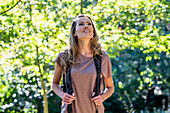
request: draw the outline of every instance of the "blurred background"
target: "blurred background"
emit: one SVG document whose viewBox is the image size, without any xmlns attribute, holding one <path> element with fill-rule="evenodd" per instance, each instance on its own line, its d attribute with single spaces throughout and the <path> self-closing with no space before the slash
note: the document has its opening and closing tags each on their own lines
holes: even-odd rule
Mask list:
<svg viewBox="0 0 170 113">
<path fill-rule="evenodd" d="M 166 113 L 170 112 L 169 108 L 170 104 L 169 100 L 170 96 L 169 90 L 170 86 L 170 29 L 170 0 L 75 0 L 1 0 L 0 3 L 0 112 L 11 113 L 44 113 L 60 113 L 60 103 L 61 99 L 51 90 L 51 82 L 54 71 L 54 62 L 57 54 L 67 48 L 69 43 L 69 32 L 73 19 L 78 15 L 82 13 L 90 15 L 94 21 L 103 47 L 108 53 L 111 59 L 112 64 L 113 78 L 115 89 L 114 94 L 108 99 L 104 103 L 106 113 Z"/>
</svg>

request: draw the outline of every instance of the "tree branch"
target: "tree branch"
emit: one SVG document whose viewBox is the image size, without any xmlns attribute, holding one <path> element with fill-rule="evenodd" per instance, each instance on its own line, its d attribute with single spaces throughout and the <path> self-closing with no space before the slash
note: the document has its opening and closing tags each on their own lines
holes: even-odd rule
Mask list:
<svg viewBox="0 0 170 113">
<path fill-rule="evenodd" d="M 126 31 L 122 30 L 120 31 L 108 31 L 110 32 L 107 31 L 100 35 L 102 36 L 99 37 L 103 37 L 105 35 L 109 35 L 109 36 L 116 33 L 124 33 Z"/>
<path fill-rule="evenodd" d="M 83 0 L 81 0 L 81 14 L 83 14 Z"/>
<path fill-rule="evenodd" d="M 39 47 L 37 45 L 36 47 L 37 59 L 37 65 L 39 69 L 40 75 L 42 78 L 43 76 L 42 71 L 41 70 L 39 61 L 38 56 L 39 58 L 38 53 L 39 55 L 39 49 L 38 51 Z"/>
<path fill-rule="evenodd" d="M 140 69 L 139 71 L 140 63 L 138 63 L 138 65 L 136 69 L 136 70 L 142 81 L 146 89 L 149 91 L 149 90 L 145 83 L 143 78 L 140 74 Z"/>
<path fill-rule="evenodd" d="M 37 45 L 36 47 L 37 61 L 37 65 L 39 69 L 41 82 L 41 85 L 43 89 L 44 105 L 44 113 L 48 113 L 48 103 L 47 94 L 45 88 L 45 84 L 43 79 L 43 75 L 41 69 L 39 59 L 39 48 Z"/>
<path fill-rule="evenodd" d="M 91 9 L 86 12 L 90 12 L 90 10 L 94 8 L 97 4 L 102 2 L 104 0 L 99 1 L 101 2 L 97 2 L 90 8 Z"/>
<path fill-rule="evenodd" d="M 1 13 L 0 14 L 1 15 L 9 11 L 14 8 L 17 4 L 20 4 L 18 3 L 22 1 L 20 0 L 16 3 L 16 4 L 7 10 Z"/>
</svg>

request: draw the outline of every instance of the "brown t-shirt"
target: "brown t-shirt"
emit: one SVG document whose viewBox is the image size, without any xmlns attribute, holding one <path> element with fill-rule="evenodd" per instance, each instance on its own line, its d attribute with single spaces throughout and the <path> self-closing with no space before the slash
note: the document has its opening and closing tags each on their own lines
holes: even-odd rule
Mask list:
<svg viewBox="0 0 170 113">
<path fill-rule="evenodd" d="M 96 72 L 94 61 L 93 57 L 88 57 L 81 55 L 79 55 L 79 60 L 78 60 L 80 64 L 76 67 L 72 67 L 71 72 L 71 77 L 73 90 L 75 94 L 75 99 L 72 103 L 72 109 L 73 113 L 96 113 L 96 107 L 94 103 L 94 102 L 91 101 L 92 95 L 93 91 L 94 92 L 96 77 L 97 77 Z M 105 52 L 103 52 L 102 60 L 102 64 L 101 68 L 102 74 L 105 78 L 108 78 L 112 76 L 112 67 L 110 59 L 107 53 Z M 61 52 L 57 57 L 55 61 L 57 62 L 60 67 L 64 69 L 64 66 L 61 60 L 64 54 L 64 52 Z M 98 112 L 99 113 L 104 113 L 104 108 L 103 104 L 99 106 L 97 106 Z M 101 87 L 101 91 L 103 91 L 103 83 L 102 81 Z M 67 109 L 62 111 L 63 113 L 67 113 Z"/>
</svg>

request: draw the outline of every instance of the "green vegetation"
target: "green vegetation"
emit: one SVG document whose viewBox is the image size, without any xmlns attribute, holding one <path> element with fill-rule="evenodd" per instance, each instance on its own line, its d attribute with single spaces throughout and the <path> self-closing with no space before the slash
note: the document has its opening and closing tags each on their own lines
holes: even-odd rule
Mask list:
<svg viewBox="0 0 170 113">
<path fill-rule="evenodd" d="M 35 112 L 42 113 L 43 109 L 52 113 L 60 112 L 60 98 L 52 91 L 50 86 L 54 71 L 54 60 L 59 52 L 67 48 L 71 23 L 75 17 L 79 14 L 82 8 L 83 13 L 90 15 L 93 19 L 98 30 L 98 33 L 101 38 L 101 43 L 108 53 L 111 58 L 113 66 L 113 77 L 115 88 L 115 92 L 104 104 L 106 109 L 106 113 L 112 113 L 139 112 L 146 109 L 152 112 L 161 107 L 167 109 L 166 104 L 167 96 L 169 96 L 170 78 L 170 41 L 169 4 L 168 0 L 115 0 L 93 0 L 83 1 L 83 7 L 81 7 L 80 1 L 70 0 L 21 0 L 4 0 L 0 2 L 0 85 L 0 112 L 26 112 Z M 157 103 L 161 103 L 163 101 L 162 105 L 156 105 Z"/>
</svg>

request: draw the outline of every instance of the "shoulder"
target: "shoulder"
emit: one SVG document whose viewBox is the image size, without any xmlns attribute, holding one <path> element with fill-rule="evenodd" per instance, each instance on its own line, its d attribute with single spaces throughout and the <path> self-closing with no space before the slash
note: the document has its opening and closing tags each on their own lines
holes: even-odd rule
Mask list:
<svg viewBox="0 0 170 113">
<path fill-rule="evenodd" d="M 65 51 L 61 51 L 57 56 L 55 60 L 55 61 L 60 62 L 58 61 L 65 60 L 66 59 L 68 54 L 68 50 L 63 50 Z"/>
<path fill-rule="evenodd" d="M 61 51 L 57 56 L 57 58 L 55 59 L 64 58 L 65 54 L 64 51 Z"/>
<path fill-rule="evenodd" d="M 57 62 L 58 64 L 61 68 L 65 68 L 64 67 L 66 64 L 67 57 L 68 53 L 67 50 L 63 50 L 65 51 L 61 51 L 57 56 L 55 60 L 56 64 Z"/>
<path fill-rule="evenodd" d="M 63 50 L 65 51 L 61 51 L 57 56 L 57 57 L 62 58 L 63 58 L 67 57 L 68 53 L 68 50 Z"/>
<path fill-rule="evenodd" d="M 110 62 L 110 58 L 107 52 L 106 51 L 102 51 L 102 64 L 105 63 L 106 63 Z"/>
<path fill-rule="evenodd" d="M 106 51 L 102 51 L 102 58 L 105 59 L 110 59 L 108 53 Z"/>
</svg>

